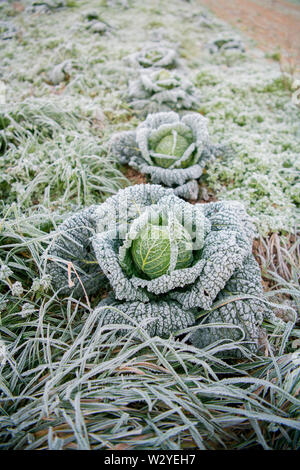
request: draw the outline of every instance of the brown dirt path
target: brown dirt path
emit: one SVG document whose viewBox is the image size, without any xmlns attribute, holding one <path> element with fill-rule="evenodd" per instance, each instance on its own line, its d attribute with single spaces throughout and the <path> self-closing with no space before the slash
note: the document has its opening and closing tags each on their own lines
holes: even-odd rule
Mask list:
<svg viewBox="0 0 300 470">
<path fill-rule="evenodd" d="M 296 66 L 299 71 L 300 67 L 300 6 L 283 0 L 199 0 L 199 3 L 207 7 L 220 18 L 226 21 L 244 32 L 248 36 L 257 41 L 258 46 L 269 53 L 273 53 L 277 50 L 280 50 L 283 62 L 291 67 Z"/>
</svg>

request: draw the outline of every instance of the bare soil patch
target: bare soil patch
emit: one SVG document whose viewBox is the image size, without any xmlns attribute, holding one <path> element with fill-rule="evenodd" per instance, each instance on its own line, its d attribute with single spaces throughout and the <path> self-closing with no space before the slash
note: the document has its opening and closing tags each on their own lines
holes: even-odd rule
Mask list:
<svg viewBox="0 0 300 470">
<path fill-rule="evenodd" d="M 269 53 L 280 50 L 283 61 L 300 70 L 300 6 L 281 0 L 201 0 L 201 4 L 211 9 L 212 12 L 232 25 L 245 32 L 248 36 L 257 41 L 259 47 Z"/>
</svg>

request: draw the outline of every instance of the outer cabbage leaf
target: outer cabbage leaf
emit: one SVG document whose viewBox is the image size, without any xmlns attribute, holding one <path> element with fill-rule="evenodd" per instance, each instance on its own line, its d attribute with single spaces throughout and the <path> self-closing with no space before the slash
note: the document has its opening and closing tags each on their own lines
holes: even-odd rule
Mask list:
<svg viewBox="0 0 300 470">
<path fill-rule="evenodd" d="M 229 339 L 233 340 L 237 340 L 241 339 L 241 328 L 243 329 L 245 336 L 243 344 L 247 344 L 248 348 L 254 352 L 258 349 L 259 343 L 261 328 L 264 319 L 269 319 L 275 320 L 275 316 L 272 310 L 263 298 L 260 269 L 252 254 L 250 254 L 244 262 L 242 267 L 236 271 L 216 298 L 216 304 L 217 308 L 214 308 L 199 322 L 206 327 L 198 329 L 192 336 L 192 341 L 195 346 L 202 348 L 216 341 Z M 219 326 L 208 326 L 211 324 L 219 324 L 225 323 L 240 327 L 236 329 Z"/>
<path fill-rule="evenodd" d="M 228 35 L 229 34 L 222 34 L 218 35 L 215 39 L 210 42 L 209 41 L 208 48 L 210 53 L 213 54 L 218 52 L 222 52 L 230 49 L 231 50 L 236 50 L 236 51 L 244 53 L 245 51 L 245 47 L 243 43 L 240 38 Z"/>
<path fill-rule="evenodd" d="M 91 244 L 90 238 L 95 233 L 97 221 L 95 214 L 97 206 L 92 206 L 75 214 L 65 220 L 59 227 L 56 233 L 54 233 L 53 240 L 49 248 L 47 255 L 47 265 L 48 271 L 51 276 L 53 285 L 57 289 L 59 289 L 61 294 L 68 294 L 72 293 L 73 296 L 80 296 L 84 294 L 84 289 L 88 294 L 92 294 L 97 291 L 103 282 L 104 278 L 94 255 Z"/>
<path fill-rule="evenodd" d="M 116 301 L 113 297 L 108 297 L 99 303 L 96 309 L 99 313 L 100 320 L 103 325 L 114 324 L 123 324 L 135 327 L 140 325 L 151 336 L 167 337 L 171 333 L 188 327 L 194 324 L 195 317 L 192 311 L 185 311 L 177 302 L 165 301 L 150 302 L 146 303 L 140 302 L 125 302 L 121 303 Z M 117 331 L 121 334 L 125 334 L 128 330 L 123 329 Z"/>
</svg>

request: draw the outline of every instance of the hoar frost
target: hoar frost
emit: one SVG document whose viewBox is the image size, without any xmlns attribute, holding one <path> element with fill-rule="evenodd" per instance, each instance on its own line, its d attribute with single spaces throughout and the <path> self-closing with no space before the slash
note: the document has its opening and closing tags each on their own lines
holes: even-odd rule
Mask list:
<svg viewBox="0 0 300 470">
<path fill-rule="evenodd" d="M 199 93 L 190 81 L 177 72 L 162 69 L 148 72 L 147 71 L 141 72 L 139 78 L 130 81 L 126 98 L 130 105 L 136 112 L 139 117 L 145 117 L 150 113 L 160 112 L 163 111 L 197 110 L 200 104 L 200 98 Z"/>
<path fill-rule="evenodd" d="M 79 295 L 94 293 L 101 284 L 100 272 L 108 281 L 112 290 L 111 294 L 100 302 L 96 310 L 102 323 L 126 325 L 130 328 L 142 325 L 151 336 L 167 336 L 171 333 L 196 324 L 200 314 L 202 327 L 195 331 L 191 337 L 192 342 L 199 347 L 204 347 L 216 341 L 237 340 L 242 339 L 249 349 L 256 351 L 259 344 L 260 328 L 265 318 L 276 318 L 263 297 L 260 269 L 252 254 L 252 244 L 254 229 L 251 220 L 240 203 L 229 201 L 193 205 L 177 197 L 172 189 L 147 184 L 133 186 L 120 191 L 98 206 L 93 206 L 70 217 L 59 227 L 54 244 L 49 252 L 48 268 L 51 274 L 54 287 L 64 288 L 64 292 Z M 84 284 L 84 291 L 77 277 L 72 274 L 72 288 L 67 265 L 71 261 Z M 89 255 L 90 264 L 84 265 L 82 260 Z M 120 333 L 127 329 L 122 327 Z"/>
</svg>

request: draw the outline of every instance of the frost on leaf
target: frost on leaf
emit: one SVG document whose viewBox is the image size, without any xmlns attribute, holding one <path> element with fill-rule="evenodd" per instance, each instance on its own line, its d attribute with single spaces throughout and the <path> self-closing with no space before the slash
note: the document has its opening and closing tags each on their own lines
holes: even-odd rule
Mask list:
<svg viewBox="0 0 300 470">
<path fill-rule="evenodd" d="M 75 115 L 67 110 L 59 107 L 51 101 L 39 98 L 28 98 L 19 103 L 8 103 L 1 106 L 0 115 L 0 155 L 6 151 L 11 144 L 16 144 L 24 137 L 29 137 L 33 134 L 37 135 L 42 138 L 52 137 L 55 132 L 61 132 L 62 128 L 67 129 L 73 129 L 75 121 Z"/>
<path fill-rule="evenodd" d="M 217 341 L 221 341 L 229 339 L 236 340 L 242 339 L 244 334 L 244 342 L 251 351 L 256 352 L 259 342 L 261 330 L 260 327 L 264 319 L 269 318 L 275 320 L 274 314 L 263 298 L 263 293 L 261 283 L 261 276 L 259 267 L 253 256 L 249 255 L 245 260 L 242 267 L 236 270 L 221 292 L 217 295 L 216 302 L 217 308 L 212 308 L 203 319 L 201 323 L 200 329 L 193 334 L 192 339 L 193 344 L 198 347 L 203 348 Z M 222 324 L 227 324 L 223 328 Z"/>
<path fill-rule="evenodd" d="M 202 174 L 205 166 L 215 155 L 218 149 L 209 142 L 209 138 L 206 119 L 201 114 L 193 112 L 187 113 L 181 118 L 176 112 L 162 112 L 151 114 L 137 127 L 136 131 L 126 131 L 115 134 L 111 141 L 111 152 L 118 157 L 121 163 L 126 163 L 143 174 L 148 175 L 153 183 L 157 183 L 173 188 L 178 196 L 188 199 L 198 199 L 198 188 L 197 181 Z"/>
<path fill-rule="evenodd" d="M 46 77 L 50 84 L 55 85 L 57 85 L 64 81 L 68 80 L 72 72 L 72 61 L 68 60 L 56 65 L 47 73 L 47 77 Z"/>
<path fill-rule="evenodd" d="M 0 40 L 8 40 L 13 38 L 17 35 L 18 31 L 16 27 L 12 22 L 8 21 L 0 21 Z"/>
<path fill-rule="evenodd" d="M 196 90 L 190 81 L 177 73 L 164 69 L 147 72 L 143 71 L 138 79 L 132 80 L 129 84 L 127 100 L 140 117 L 145 117 L 150 113 L 155 113 L 160 111 L 183 110 L 190 110 L 199 107 L 200 100 Z"/>
<path fill-rule="evenodd" d="M 67 294 L 71 293 L 75 296 L 79 296 L 84 294 L 84 290 L 90 294 L 97 292 L 103 281 L 103 277 L 100 269 L 92 250 L 90 239 L 95 232 L 97 220 L 94 215 L 97 206 L 92 206 L 87 209 L 81 211 L 66 219 L 54 234 L 53 239 L 46 257 L 47 263 L 47 268 L 52 280 L 53 287 L 58 290 L 62 294 Z"/>
<path fill-rule="evenodd" d="M 104 5 L 102 6 L 116 8 L 120 8 L 127 9 L 131 7 L 131 1 L 129 0 L 105 0 Z"/>
<path fill-rule="evenodd" d="M 134 67 L 153 68 L 162 68 L 171 69 L 177 67 L 177 52 L 175 48 L 168 45 L 159 45 L 154 42 L 153 44 L 149 44 L 140 51 L 129 55 L 126 59 L 126 61 L 129 65 Z"/>
<path fill-rule="evenodd" d="M 110 297 L 101 301 L 96 309 L 103 325 L 120 325 L 119 332 L 123 333 L 129 329 L 142 327 L 151 335 L 167 336 L 171 333 L 196 324 L 196 320 L 200 314 L 201 323 L 191 338 L 195 345 L 204 347 L 218 340 L 241 339 L 252 350 L 257 349 L 260 327 L 264 318 L 273 318 L 273 314 L 263 299 L 260 270 L 252 254 L 252 244 L 254 228 L 251 220 L 240 203 L 229 201 L 193 205 L 177 197 L 172 190 L 157 185 L 143 184 L 129 187 L 120 191 L 98 206 L 93 206 L 67 219 L 59 228 L 48 254 L 48 264 L 54 285 L 63 288 L 63 292 L 75 292 L 82 296 L 82 285 L 88 294 L 96 292 L 105 276 L 112 289 Z M 72 288 L 68 286 L 70 272 L 65 264 L 71 260 L 81 278 L 81 284 L 72 272 Z"/>
<path fill-rule="evenodd" d="M 233 36 L 229 36 L 228 34 L 220 34 L 222 35 L 218 35 L 215 39 L 208 43 L 208 49 L 211 54 L 222 52 L 228 50 L 236 50 L 236 51 L 244 53 L 245 51 L 245 47 L 242 41 L 238 38 Z"/>
<path fill-rule="evenodd" d="M 151 336 L 167 337 L 171 333 L 191 326 L 194 322 L 194 314 L 190 311 L 184 311 L 176 302 L 164 301 L 154 301 L 150 303 L 134 302 L 125 302 L 121 303 L 116 301 L 112 298 L 106 298 L 97 306 L 96 311 L 99 313 L 101 325 L 124 325 L 125 327 L 118 330 L 119 334 L 124 334 L 133 328 L 142 327 Z"/>
<path fill-rule="evenodd" d="M 47 13 L 57 9 L 62 8 L 67 6 L 67 2 L 64 0 L 32 0 L 30 5 L 26 8 L 26 12 L 29 13 Z"/>
</svg>

